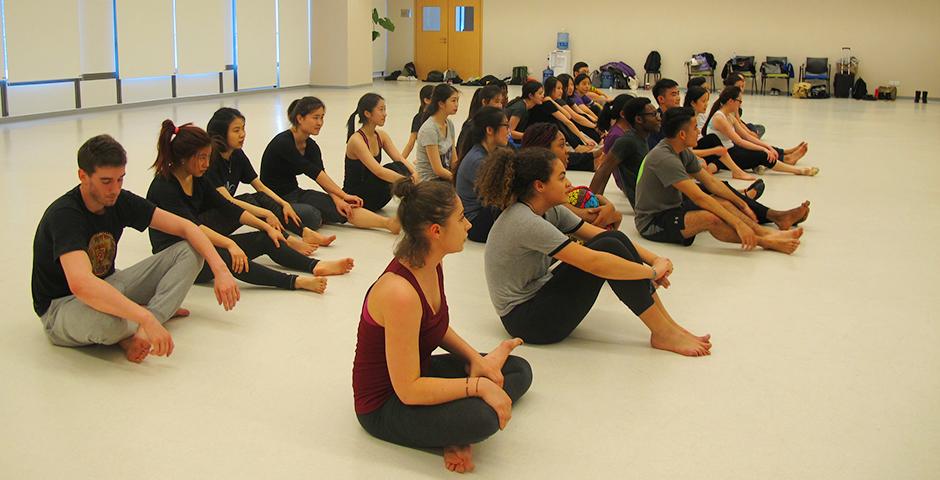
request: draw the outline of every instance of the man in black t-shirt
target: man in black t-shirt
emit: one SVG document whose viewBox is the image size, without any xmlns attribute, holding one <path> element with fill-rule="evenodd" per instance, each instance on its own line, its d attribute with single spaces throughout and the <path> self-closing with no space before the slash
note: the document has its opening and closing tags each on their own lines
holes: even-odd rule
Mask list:
<svg viewBox="0 0 940 480">
<path fill-rule="evenodd" d="M 45 212 L 36 231 L 33 247 L 32 292 L 34 309 L 41 319 L 48 337 L 53 344 L 64 346 L 79 346 L 97 344 L 120 344 L 129 360 L 140 363 L 150 353 L 160 356 L 170 356 L 174 347 L 172 338 L 162 324 L 176 314 L 187 315 L 187 311 L 178 309 L 202 266 L 204 257 L 214 272 L 216 298 L 228 311 L 239 300 L 239 291 L 230 272 L 208 239 L 194 224 L 158 208 L 148 201 L 121 188 L 125 173 L 126 153 L 121 145 L 108 135 L 100 135 L 87 140 L 78 151 L 78 159 L 80 184 L 56 200 Z M 118 243 L 125 226 L 143 231 L 147 226 L 187 239 L 127 269 L 118 271 L 114 268 Z"/>
</svg>

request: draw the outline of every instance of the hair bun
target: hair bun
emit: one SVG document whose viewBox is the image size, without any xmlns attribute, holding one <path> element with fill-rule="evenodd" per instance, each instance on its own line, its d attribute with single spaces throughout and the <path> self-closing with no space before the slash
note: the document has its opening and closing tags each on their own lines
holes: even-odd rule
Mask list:
<svg viewBox="0 0 940 480">
<path fill-rule="evenodd" d="M 397 197 L 404 200 L 409 196 L 413 194 L 417 188 L 417 186 L 409 175 L 400 180 L 395 183 L 392 188 L 392 193 Z"/>
</svg>

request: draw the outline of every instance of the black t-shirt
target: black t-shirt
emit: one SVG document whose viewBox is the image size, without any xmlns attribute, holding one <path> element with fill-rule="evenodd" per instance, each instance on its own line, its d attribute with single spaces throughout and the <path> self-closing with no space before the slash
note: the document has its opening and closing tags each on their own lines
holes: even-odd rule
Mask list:
<svg viewBox="0 0 940 480">
<path fill-rule="evenodd" d="M 316 142 L 312 138 L 307 138 L 304 155 L 298 151 L 291 131 L 287 130 L 275 136 L 269 143 L 263 153 L 260 172 L 260 177 L 263 183 L 278 195 L 283 196 L 299 188 L 296 176 L 302 173 L 314 180 L 324 169 L 321 151 Z"/>
<path fill-rule="evenodd" d="M 520 100 L 515 103 L 508 106 L 506 109 L 507 118 L 518 117 L 520 121 L 514 130 L 518 132 L 524 132 L 528 125 L 529 121 L 529 111 L 526 107 L 524 101 Z"/>
<path fill-rule="evenodd" d="M 418 112 L 413 118 L 411 125 L 411 133 L 417 134 L 423 124 L 424 116 L 424 112 Z"/>
<path fill-rule="evenodd" d="M 193 195 L 189 196 L 183 190 L 178 180 L 174 177 L 155 176 L 148 190 L 147 199 L 160 208 L 186 219 L 198 225 L 205 225 L 209 228 L 217 230 L 222 228 L 213 225 L 212 218 L 217 217 L 208 214 L 211 210 L 218 209 L 218 217 L 234 222 L 241 216 L 243 209 L 227 200 L 203 177 L 193 177 Z M 149 234 L 153 252 L 157 253 L 184 239 L 150 228 Z"/>
<path fill-rule="evenodd" d="M 125 227 L 131 227 L 142 232 L 151 222 L 155 208 L 152 203 L 128 191 L 121 191 L 114 206 L 106 207 L 102 214 L 95 214 L 87 209 L 77 186 L 52 203 L 41 219 L 34 238 L 33 249 L 32 291 L 34 311 L 40 316 L 46 313 L 52 300 L 72 294 L 59 258 L 64 254 L 79 250 L 87 252 L 92 268 L 93 275 L 104 279 L 113 273 L 118 243 Z"/>
<path fill-rule="evenodd" d="M 545 99 L 542 104 L 535 106 L 529 111 L 528 124 L 545 123 L 557 124 L 557 119 L 552 115 L 559 110 L 557 105 L 548 99 Z"/>
<path fill-rule="evenodd" d="M 214 158 L 212 163 L 204 175 L 209 184 L 215 188 L 222 187 L 226 188 L 232 196 L 235 196 L 237 190 L 240 183 L 251 184 L 258 176 L 249 159 L 242 149 L 235 149 L 228 160 L 218 156 Z"/>
</svg>

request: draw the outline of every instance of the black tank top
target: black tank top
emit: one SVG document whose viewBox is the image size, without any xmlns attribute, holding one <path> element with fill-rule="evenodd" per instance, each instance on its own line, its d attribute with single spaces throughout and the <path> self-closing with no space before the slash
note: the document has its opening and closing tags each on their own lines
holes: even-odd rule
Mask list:
<svg viewBox="0 0 940 480">
<path fill-rule="evenodd" d="M 353 186 L 360 185 L 371 179 L 378 179 L 359 159 L 349 158 L 348 155 L 345 159 L 344 191 L 347 186 Z M 383 144 L 380 136 L 376 131 L 376 137 L 379 149 L 378 153 L 374 158 L 381 166 L 382 158 Z M 368 138 L 362 130 L 356 132 L 361 135 L 367 146 L 369 146 Z"/>
</svg>

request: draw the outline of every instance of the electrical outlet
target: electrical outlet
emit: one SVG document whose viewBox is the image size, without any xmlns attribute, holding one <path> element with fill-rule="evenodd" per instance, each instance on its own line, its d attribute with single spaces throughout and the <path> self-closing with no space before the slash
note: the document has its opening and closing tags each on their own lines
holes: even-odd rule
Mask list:
<svg viewBox="0 0 940 480">
<path fill-rule="evenodd" d="M 412 17 L 412 13 L 411 9 L 401 9 L 400 12 L 400 17 L 403 18 L 410 18 Z"/>
<path fill-rule="evenodd" d="M 892 80 L 888 83 L 891 85 L 896 87 L 900 86 L 901 82 L 897 80 Z"/>
</svg>

